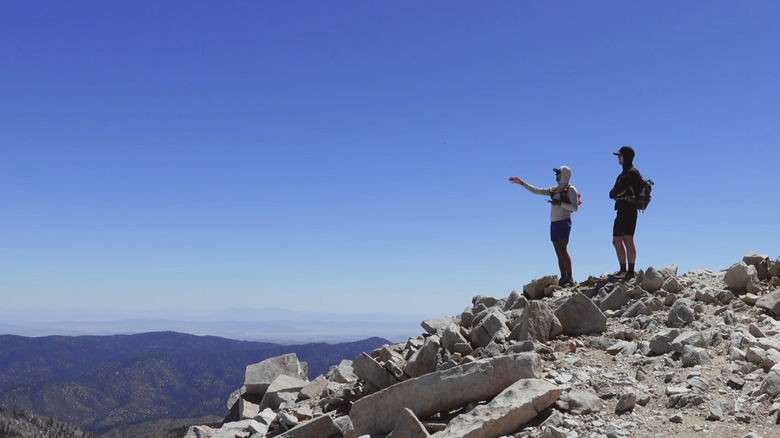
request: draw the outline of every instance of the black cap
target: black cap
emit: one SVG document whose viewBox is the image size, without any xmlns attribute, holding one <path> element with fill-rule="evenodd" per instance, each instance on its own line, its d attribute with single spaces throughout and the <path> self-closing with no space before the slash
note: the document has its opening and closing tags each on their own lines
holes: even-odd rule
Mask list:
<svg viewBox="0 0 780 438">
<path fill-rule="evenodd" d="M 620 155 L 627 156 L 632 158 L 635 157 L 635 153 L 633 149 L 629 146 L 624 146 L 620 148 L 618 152 L 613 152 L 614 155 Z"/>
</svg>

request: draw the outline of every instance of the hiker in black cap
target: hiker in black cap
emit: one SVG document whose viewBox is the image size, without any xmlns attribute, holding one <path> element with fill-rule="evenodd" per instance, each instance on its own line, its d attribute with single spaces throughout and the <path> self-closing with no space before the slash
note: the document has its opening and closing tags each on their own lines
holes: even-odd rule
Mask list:
<svg viewBox="0 0 780 438">
<path fill-rule="evenodd" d="M 550 234 L 555 250 L 561 275 L 559 282 L 559 286 L 568 287 L 574 285 L 572 274 L 572 263 L 567 248 L 572 225 L 571 214 L 579 209 L 579 195 L 576 188 L 570 182 L 572 173 L 570 167 L 562 166 L 553 170 L 556 174 L 557 185 L 549 188 L 537 188 L 516 177 L 509 178 L 510 182 L 521 185 L 532 193 L 550 197 L 547 202 L 551 204 L 551 221 Z"/>
<path fill-rule="evenodd" d="M 618 212 L 613 227 L 613 242 L 621 268 L 617 274 L 627 280 L 634 277 L 636 253 L 634 238 L 638 214 L 637 206 L 629 198 L 637 193 L 641 183 L 641 173 L 632 165 L 635 154 L 634 150 L 628 146 L 622 146 L 618 152 L 614 152 L 623 168 L 609 194 L 610 199 L 615 199 L 614 209 Z"/>
</svg>

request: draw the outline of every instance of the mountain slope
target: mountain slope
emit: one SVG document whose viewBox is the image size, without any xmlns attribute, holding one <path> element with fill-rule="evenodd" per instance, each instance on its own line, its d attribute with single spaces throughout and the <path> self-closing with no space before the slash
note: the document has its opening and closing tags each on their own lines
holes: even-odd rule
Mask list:
<svg viewBox="0 0 780 438">
<path fill-rule="evenodd" d="M 88 372 L 108 363 L 144 354 L 169 354 L 178 355 L 190 353 L 209 352 L 255 351 L 279 346 L 278 344 L 255 342 L 239 341 L 210 336 L 196 336 L 172 332 L 156 332 L 130 335 L 94 336 L 83 336 L 73 337 L 65 336 L 27 337 L 11 335 L 0 335 L 0 371 L 0 392 L 36 382 L 62 382 L 82 376 Z"/>
<path fill-rule="evenodd" d="M 18 386 L 0 392 L 0 404 L 28 410 L 37 414 L 67 422 L 91 431 L 100 432 L 120 424 L 133 424 L 155 419 L 190 418 L 211 415 L 225 416 L 228 412 L 225 402 L 230 393 L 242 385 L 246 366 L 281 354 L 296 353 L 300 360 L 309 363 L 310 378 L 327 372 L 328 368 L 344 359 L 353 359 L 364 351 L 370 351 L 389 342 L 379 338 L 343 344 L 311 344 L 291 346 L 236 341 L 212 337 L 200 337 L 167 332 L 138 335 L 105 337 L 111 339 L 65 339 L 61 337 L 33 338 L 11 339 L 14 347 L 11 351 L 1 350 L 6 388 L 14 381 Z M 74 365 L 68 364 L 63 356 L 77 358 Z M 28 376 L 23 372 L 27 365 L 32 371 Z M 51 351 L 63 352 L 62 356 Z M 92 364 L 84 358 L 92 358 Z M 118 356 L 112 360 L 111 353 Z"/>
<path fill-rule="evenodd" d="M 39 416 L 23 410 L 5 407 L 0 406 L 0 437 L 6 438 L 99 438 L 98 436 L 88 432 L 83 431 L 72 425 L 52 419 Z"/>
</svg>

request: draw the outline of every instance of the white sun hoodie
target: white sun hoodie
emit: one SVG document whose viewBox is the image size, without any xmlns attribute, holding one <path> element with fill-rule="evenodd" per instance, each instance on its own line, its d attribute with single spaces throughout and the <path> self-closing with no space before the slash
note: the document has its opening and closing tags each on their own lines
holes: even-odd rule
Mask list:
<svg viewBox="0 0 780 438">
<path fill-rule="evenodd" d="M 571 178 L 572 172 L 570 168 L 566 166 L 560 166 L 561 180 L 558 185 L 547 188 L 538 188 L 529 184 L 524 181 L 522 185 L 530 192 L 539 195 L 552 196 L 552 199 L 560 200 L 563 195 L 562 190 L 568 186 L 567 194 L 569 202 L 562 202 L 558 205 L 551 205 L 551 222 L 563 220 L 571 218 L 571 213 L 578 210 L 579 197 L 577 189 L 569 183 Z"/>
</svg>

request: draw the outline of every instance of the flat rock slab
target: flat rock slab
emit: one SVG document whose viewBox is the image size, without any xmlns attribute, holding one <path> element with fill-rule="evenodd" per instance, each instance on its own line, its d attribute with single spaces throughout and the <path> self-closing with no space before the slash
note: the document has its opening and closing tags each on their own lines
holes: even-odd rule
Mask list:
<svg viewBox="0 0 780 438">
<path fill-rule="evenodd" d="M 452 420 L 444 431 L 436 433 L 431 437 L 438 438 L 493 438 L 511 434 L 521 427 L 555 402 L 564 390 L 542 379 L 522 379 L 507 388 L 486 404 L 478 406 L 466 413 L 458 416 Z"/>
<path fill-rule="evenodd" d="M 323 415 L 293 428 L 286 432 L 278 436 L 278 438 L 319 438 L 342 437 L 341 429 L 336 424 L 332 417 L 328 415 Z"/>
<path fill-rule="evenodd" d="M 539 379 L 542 374 L 542 364 L 540 356 L 535 353 L 521 353 L 476 361 L 446 370 L 428 374 L 396 384 L 378 392 L 357 400 L 354 404 L 349 415 L 357 435 L 386 434 L 393 430 L 404 409 L 408 408 L 417 418 L 425 418 L 439 412 L 446 412 L 470 403 L 491 399 L 508 387 L 521 379 Z"/>
</svg>

